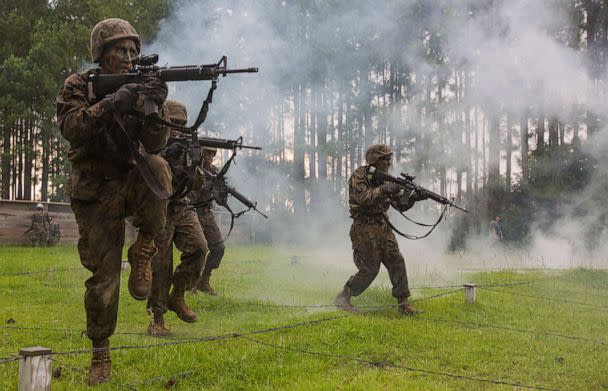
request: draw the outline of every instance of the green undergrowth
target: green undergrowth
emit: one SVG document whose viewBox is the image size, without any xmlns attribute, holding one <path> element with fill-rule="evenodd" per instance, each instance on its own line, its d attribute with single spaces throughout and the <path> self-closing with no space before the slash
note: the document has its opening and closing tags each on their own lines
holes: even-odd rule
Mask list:
<svg viewBox="0 0 608 391">
<path fill-rule="evenodd" d="M 458 376 L 566 390 L 600 390 L 608 388 L 608 272 L 600 270 L 542 271 L 525 272 L 507 271 L 465 275 L 468 280 L 478 284 L 476 305 L 465 304 L 462 291 L 430 298 L 455 288 L 420 288 L 412 290 L 414 305 L 424 312 L 415 317 L 400 316 L 390 304 L 394 304 L 384 269 L 378 282 L 353 301 L 363 312 L 351 315 L 328 306 L 355 266 L 340 267 L 317 253 L 310 257 L 303 249 L 295 259 L 293 250 L 264 247 L 229 247 L 221 268 L 214 273 L 212 281 L 221 296 L 187 295 L 187 301 L 200 317 L 194 325 L 181 322 L 171 313 L 165 317 L 175 339 L 155 339 L 144 334 L 149 321 L 144 302 L 132 300 L 126 288 L 128 272 L 123 273 L 117 334 L 112 337 L 111 345 L 137 347 L 161 343 L 180 344 L 112 351 L 113 381 L 94 389 L 257 390 L 291 389 L 302 390 L 332 389 L 349 390 L 455 390 L 514 389 L 518 387 L 453 377 Z M 44 346 L 60 352 L 90 348 L 89 340 L 84 336 L 85 316 L 83 305 L 84 282 L 89 274 L 80 264 L 75 247 L 38 248 L 0 247 L 0 358 L 15 356 L 21 347 Z M 54 390 L 88 389 L 85 384 L 90 353 L 54 356 L 53 369 L 62 371 L 51 383 Z M 0 364 L 0 389 L 17 389 L 18 362 Z M 273 328 L 278 329 L 257 334 L 240 335 Z M 429 285 L 439 281 L 421 281 Z"/>
</svg>

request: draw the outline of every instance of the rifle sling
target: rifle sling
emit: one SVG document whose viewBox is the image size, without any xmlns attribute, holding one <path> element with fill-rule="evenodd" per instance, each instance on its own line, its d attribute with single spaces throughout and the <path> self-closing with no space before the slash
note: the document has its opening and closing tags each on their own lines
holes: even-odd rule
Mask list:
<svg viewBox="0 0 608 391">
<path fill-rule="evenodd" d="M 430 230 L 423 235 L 422 236 L 418 236 L 404 233 L 399 230 L 393 225 L 385 214 L 382 215 L 384 219 L 392 230 L 399 235 L 407 239 L 412 240 L 417 240 L 422 239 L 428 237 L 441 222 L 447 210 L 448 205 L 446 204 L 443 209 L 438 219 L 434 224 L 428 226 L 431 226 Z M 405 216 L 399 211 L 401 215 Z"/>
<path fill-rule="evenodd" d="M 131 154 L 135 160 L 137 168 L 149 188 L 156 196 L 162 200 L 168 200 L 172 195 L 166 190 L 144 157 L 139 151 L 138 148 L 128 134 L 125 128 L 124 122 L 121 115 L 118 114 L 114 116 L 125 139 L 125 141 Z"/>
</svg>

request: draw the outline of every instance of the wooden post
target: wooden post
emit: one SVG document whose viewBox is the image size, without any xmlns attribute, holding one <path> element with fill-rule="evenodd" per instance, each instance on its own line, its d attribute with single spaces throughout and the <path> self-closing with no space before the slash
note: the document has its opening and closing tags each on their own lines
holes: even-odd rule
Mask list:
<svg viewBox="0 0 608 391">
<path fill-rule="evenodd" d="M 463 285 L 464 287 L 464 292 L 465 302 L 469 304 L 475 304 L 476 300 L 476 284 L 474 283 L 468 283 Z"/>
<path fill-rule="evenodd" d="M 51 361 L 50 357 L 51 349 L 40 347 L 28 347 L 20 350 L 18 391 L 50 391 L 52 375 L 51 370 Z"/>
</svg>

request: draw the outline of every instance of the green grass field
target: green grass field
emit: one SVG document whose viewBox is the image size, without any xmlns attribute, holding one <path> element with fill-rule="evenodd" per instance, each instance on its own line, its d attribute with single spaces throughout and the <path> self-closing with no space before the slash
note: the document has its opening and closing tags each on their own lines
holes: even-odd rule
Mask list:
<svg viewBox="0 0 608 391">
<path fill-rule="evenodd" d="M 298 307 L 304 305 L 329 304 L 355 266 L 337 267 L 330 260 L 306 252 L 266 247 L 229 247 L 221 268 L 215 273 L 213 283 L 221 294 L 218 298 L 188 295 L 187 300 L 200 317 L 198 323 L 184 324 L 171 313 L 165 318 L 175 337 L 161 340 L 144 335 L 149 321 L 144 302 L 133 301 L 126 288 L 127 271 L 123 276 L 117 333 L 111 338 L 111 346 L 142 346 L 168 342 L 174 345 L 112 351 L 113 381 L 95 389 L 258 390 L 282 389 L 313 390 L 444 390 L 519 389 L 515 386 L 481 381 L 481 379 L 563 390 L 608 390 L 608 272 L 584 270 L 521 273 L 509 271 L 465 275 L 466 279 L 485 285 L 505 284 L 535 280 L 527 284 L 478 289 L 477 305 L 464 304 L 462 291 L 417 302 L 415 306 L 425 312 L 416 317 L 404 317 L 385 305 L 393 304 L 384 269 L 378 282 L 353 302 L 367 312 L 352 315 L 327 307 Z M 44 346 L 59 352 L 90 348 L 89 340 L 83 335 L 85 316 L 83 305 L 84 282 L 89 273 L 81 267 L 74 246 L 43 249 L 0 247 L 0 358 L 15 356 L 21 347 Z M 61 368 L 61 375 L 53 380 L 53 390 L 84 390 L 90 353 L 54 356 L 53 368 Z M 17 389 L 18 362 L 0 364 L 0 390 Z M 451 288 L 415 288 L 414 301 L 446 292 Z M 233 334 L 290 325 L 295 326 L 241 337 Z M 447 282 L 417 278 L 411 278 L 410 285 L 436 284 Z M 13 275 L 25 271 L 37 272 L 30 275 Z M 292 255 L 303 255 L 294 265 Z M 224 336 L 217 339 L 202 339 L 209 336 Z"/>
</svg>

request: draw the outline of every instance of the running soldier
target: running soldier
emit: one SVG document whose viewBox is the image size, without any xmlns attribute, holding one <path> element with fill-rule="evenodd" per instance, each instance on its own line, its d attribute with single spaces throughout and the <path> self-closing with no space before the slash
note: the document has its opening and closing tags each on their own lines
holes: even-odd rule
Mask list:
<svg viewBox="0 0 608 391">
<path fill-rule="evenodd" d="M 65 80 L 56 100 L 58 121 L 62 134 L 70 143 L 68 157 L 71 163 L 69 195 L 79 230 L 78 249 L 82 265 L 93 273 L 85 283 L 86 289 L 84 300 L 87 317 L 87 335 L 92 341 L 93 351 L 88 380 L 90 385 L 108 381 L 111 375 L 111 363 L 109 351 L 109 338 L 114 332 L 117 319 L 121 266 L 121 255 L 124 243 L 125 218 L 133 215 L 133 225 L 140 229 L 137 238 L 128 251 L 128 259 L 132 267 L 128 283 L 130 293 L 137 300 L 147 300 L 152 282 L 151 258 L 156 252 L 154 238 L 165 223 L 167 200 L 162 200 L 151 191 L 137 167 L 129 143 L 135 143 L 134 149 L 139 150 L 164 192 L 171 194 L 171 172 L 165 160 L 156 155 L 165 145 L 169 135 L 168 128 L 145 123 L 142 117 L 135 114 L 135 107 L 141 111 L 143 98 L 153 102 L 162 107 L 167 94 L 167 85 L 157 78 L 143 85 L 131 84 L 124 85 L 114 93 L 102 98 L 93 98 L 86 82 L 90 73 L 121 74 L 131 69 L 135 58 L 139 53 L 141 43 L 140 36 L 126 20 L 113 18 L 101 21 L 92 30 L 90 40 L 91 59 L 99 68 L 72 75 Z"/>
<path fill-rule="evenodd" d="M 220 202 L 224 201 L 228 194 L 223 194 L 213 181 L 208 179 L 202 187 L 198 198 L 195 203 L 199 221 L 208 243 L 210 252 L 202 273 L 196 284 L 196 288 L 193 292 L 201 291 L 212 296 L 217 296 L 218 294 L 210 284 L 210 278 L 213 270 L 218 268 L 225 252 L 225 248 L 220 230 L 217 224 L 212 210 L 214 199 L 221 197 L 224 198 Z M 219 170 L 212 164 L 217 152 L 217 148 L 203 147 L 203 168 L 216 174 Z"/>
<path fill-rule="evenodd" d="M 400 252 L 395 236 L 387 221 L 388 217 L 386 213 L 391 204 L 401 211 L 409 210 L 416 201 L 424 199 L 419 193 L 405 194 L 396 184 L 389 182 L 381 184 L 374 183 L 369 172 L 369 167 L 372 166 L 379 170 L 387 172 L 390 167 L 393 153 L 388 145 L 380 144 L 374 144 L 367 149 L 365 158 L 368 165 L 357 168 L 349 179 L 349 202 L 350 216 L 353 220 L 350 232 L 354 262 L 359 271 L 346 282 L 342 291 L 337 296 L 334 302 L 337 307 L 347 310 L 355 310 L 350 300 L 352 296 L 357 296 L 367 289 L 377 275 L 382 263 L 387 268 L 391 282 L 393 286 L 392 293 L 397 300 L 399 311 L 408 315 L 413 315 L 417 311 L 407 302 L 410 295 L 404 258 Z"/>
<path fill-rule="evenodd" d="M 202 270 L 209 249 L 195 210 L 191 205 L 190 190 L 200 188 L 204 181 L 204 175 L 198 166 L 201 162 L 189 152 L 188 143 L 173 137 L 161 153 L 171 168 L 173 187 L 182 193 L 170 201 L 167 212 L 167 224 L 155 237 L 155 242 L 159 252 L 153 257 L 153 279 L 152 290 L 148 303 L 148 311 L 153 317 L 147 330 L 150 335 L 163 337 L 171 335 L 171 331 L 165 326 L 164 315 L 168 310 L 174 311 L 183 322 L 196 322 L 197 315 L 185 304 L 184 293 L 193 288 Z M 178 125 L 185 125 L 187 121 L 186 107 L 178 101 L 166 100 L 169 121 Z M 182 253 L 180 263 L 173 271 L 173 242 Z M 172 136 L 178 136 L 177 131 L 173 129 Z M 171 284 L 173 287 L 170 293 Z"/>
</svg>

